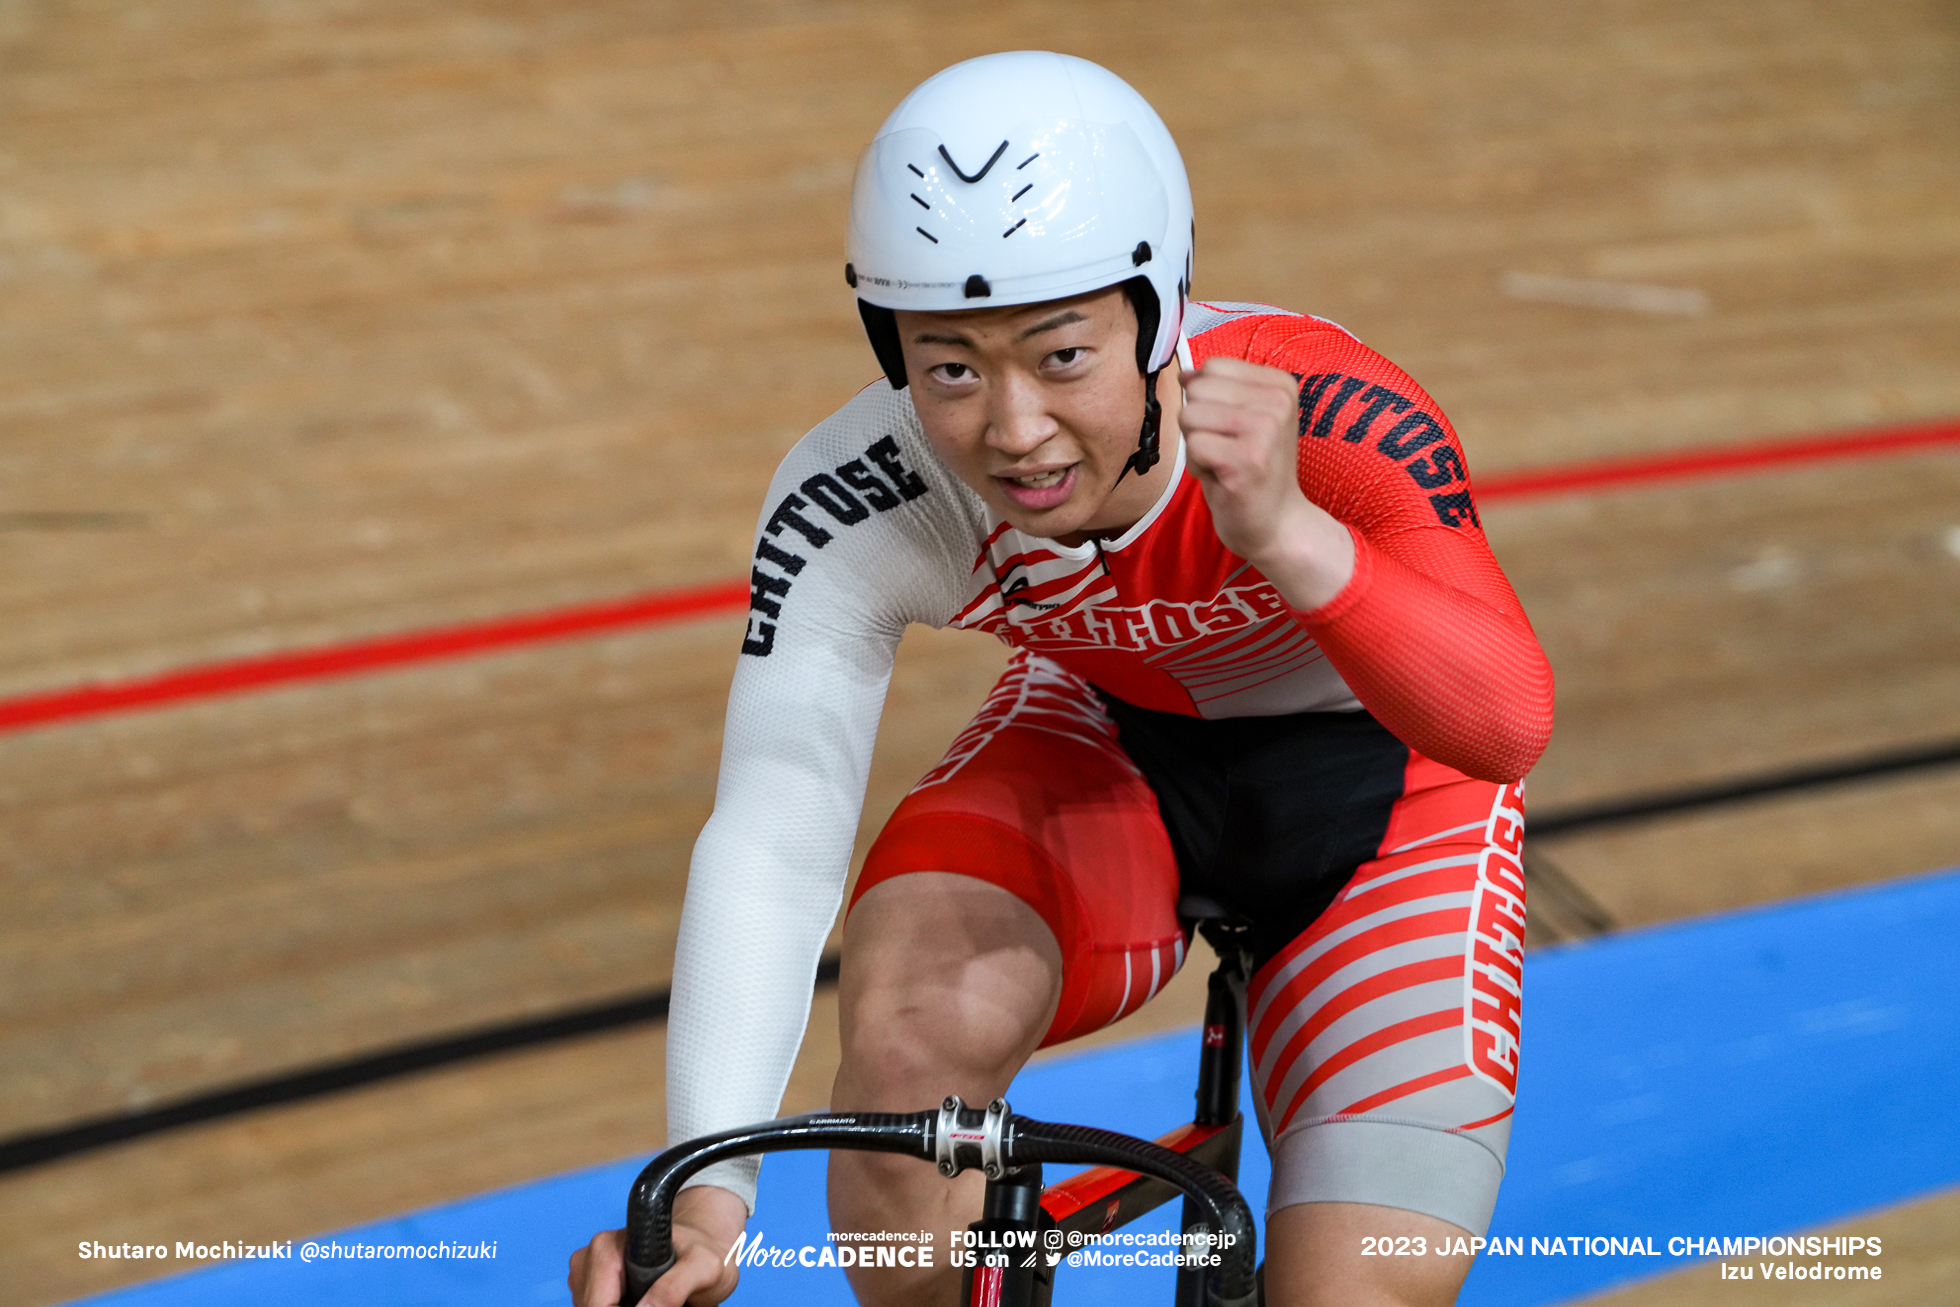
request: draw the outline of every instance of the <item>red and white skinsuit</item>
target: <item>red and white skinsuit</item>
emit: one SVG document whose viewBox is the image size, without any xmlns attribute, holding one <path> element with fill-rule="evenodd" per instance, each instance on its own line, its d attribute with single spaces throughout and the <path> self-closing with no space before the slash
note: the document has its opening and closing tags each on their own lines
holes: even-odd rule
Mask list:
<svg viewBox="0 0 1960 1307">
<path fill-rule="evenodd" d="M 1370 1202 L 1428 1212 L 1482 1234 L 1501 1178 L 1517 1064 L 1524 909 L 1521 783 L 1550 736 L 1552 678 L 1536 640 L 1480 529 L 1459 443 L 1439 409 L 1407 376 L 1334 324 L 1261 306 L 1193 304 L 1185 325 L 1191 361 L 1222 354 L 1283 368 L 1301 377 L 1299 478 L 1304 493 L 1354 532 L 1357 570 L 1332 602 L 1303 614 L 1219 541 L 1179 441 L 1165 495 L 1122 537 L 1072 548 L 1004 525 L 933 456 L 907 394 L 877 382 L 801 440 L 777 471 L 757 532 L 749 626 L 731 695 L 716 810 L 696 847 L 677 954 L 669 1042 L 669 1131 L 677 1141 L 773 1116 L 807 1020 L 812 975 L 841 896 L 894 647 L 908 622 L 986 630 L 1020 650 L 974 721 L 900 806 L 871 852 L 857 890 L 912 871 L 958 871 L 1004 886 L 1034 906 L 1055 933 L 1065 961 L 1064 995 L 1046 1042 L 1060 1042 L 1126 1015 L 1169 980 L 1186 947 L 1175 911 L 1181 880 L 1272 922 L 1307 904 L 1297 929 L 1261 948 L 1248 999 L 1254 1077 L 1275 1169 L 1271 1206 L 1315 1200 Z M 1234 775 L 1235 751 L 1257 752 L 1281 736 L 1300 786 Z M 754 1197 L 755 1162 L 724 1164 L 698 1178 Z M 1282 830 L 1288 820 L 1336 835 L 1247 841 L 1246 828 Z M 1182 767 L 1210 752 L 1222 760 L 1186 794 Z M 1295 848 L 1316 865 L 1287 872 Z"/>
</svg>

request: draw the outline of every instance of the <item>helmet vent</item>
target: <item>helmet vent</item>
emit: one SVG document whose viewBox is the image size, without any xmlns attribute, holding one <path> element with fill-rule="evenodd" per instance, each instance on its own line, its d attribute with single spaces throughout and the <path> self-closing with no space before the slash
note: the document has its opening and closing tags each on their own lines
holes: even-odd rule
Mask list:
<svg viewBox="0 0 1960 1307">
<path fill-rule="evenodd" d="M 918 176 L 923 179 L 926 175 L 915 165 L 908 163 L 907 165 L 908 169 Z"/>
<path fill-rule="evenodd" d="M 975 184 L 984 178 L 1005 151 L 1009 142 L 1004 139 L 977 173 L 970 176 L 964 172 L 952 158 L 943 144 L 938 147 L 938 152 L 959 179 L 967 184 Z"/>
<path fill-rule="evenodd" d="M 1016 231 L 1026 224 L 1027 220 L 1024 216 L 1005 232 L 1003 234 L 1003 239 L 1010 236 Z"/>
<path fill-rule="evenodd" d="M 964 286 L 964 294 L 966 298 L 991 297 L 991 287 L 985 278 L 976 273 L 969 276 Z"/>
<path fill-rule="evenodd" d="M 931 206 L 929 203 L 914 193 L 910 197 L 923 208 L 930 210 Z"/>
<path fill-rule="evenodd" d="M 938 239 L 921 227 L 914 227 L 916 231 L 934 244 L 940 243 Z"/>
<path fill-rule="evenodd" d="M 1153 256 L 1152 249 L 1147 241 L 1140 241 L 1131 254 L 1133 266 L 1139 266 L 1150 261 Z"/>
<path fill-rule="evenodd" d="M 1017 201 L 1029 190 L 1033 188 L 1033 184 L 1030 183 L 1025 185 L 1010 198 L 1010 203 Z"/>
<path fill-rule="evenodd" d="M 1016 171 L 1023 169 L 1030 163 L 1040 156 L 1038 151 L 1036 154 L 1031 155 L 1016 166 Z"/>
</svg>

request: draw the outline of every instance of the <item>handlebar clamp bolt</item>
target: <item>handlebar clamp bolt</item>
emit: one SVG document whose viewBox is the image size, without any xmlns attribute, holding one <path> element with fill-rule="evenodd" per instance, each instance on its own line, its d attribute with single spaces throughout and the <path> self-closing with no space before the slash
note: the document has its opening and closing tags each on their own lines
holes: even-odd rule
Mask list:
<svg viewBox="0 0 1960 1307">
<path fill-rule="evenodd" d="M 982 1169 L 989 1180 L 999 1180 L 1006 1170 L 1003 1149 L 1005 1126 L 1011 1110 L 1005 1098 L 995 1098 L 987 1107 L 983 1124 L 983 1136 L 981 1144 Z"/>
<path fill-rule="evenodd" d="M 934 1146 L 937 1168 L 941 1175 L 948 1178 L 956 1176 L 961 1168 L 956 1154 L 953 1133 L 958 1123 L 958 1114 L 964 1105 L 958 1095 L 948 1095 L 943 1100 L 934 1133 Z"/>
</svg>

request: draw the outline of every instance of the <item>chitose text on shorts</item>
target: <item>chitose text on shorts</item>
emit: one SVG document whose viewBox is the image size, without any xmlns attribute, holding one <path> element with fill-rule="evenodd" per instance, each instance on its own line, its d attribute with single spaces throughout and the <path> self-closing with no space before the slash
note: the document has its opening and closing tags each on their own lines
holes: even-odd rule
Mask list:
<svg viewBox="0 0 1960 1307">
<path fill-rule="evenodd" d="M 915 870 L 960 873 L 1001 886 L 1034 907 L 1053 931 L 1064 958 L 1064 992 L 1044 1045 L 1063 1042 L 1124 1017 L 1162 988 L 1182 963 L 1189 941 L 1175 909 L 1181 894 L 1200 894 L 1252 922 L 1255 971 L 1247 990 L 1250 1054 L 1262 1128 L 1274 1161 L 1269 1211 L 1305 1201 L 1363 1202 L 1430 1214 L 1478 1235 L 1486 1232 L 1503 1169 L 1518 1067 L 1525 890 L 1521 869 L 1522 787 L 1478 781 L 1410 751 L 1365 712 L 1207 720 L 1147 710 L 1109 699 L 1051 661 L 1021 652 L 940 764 L 903 801 L 871 850 L 855 893 Z"/>
</svg>

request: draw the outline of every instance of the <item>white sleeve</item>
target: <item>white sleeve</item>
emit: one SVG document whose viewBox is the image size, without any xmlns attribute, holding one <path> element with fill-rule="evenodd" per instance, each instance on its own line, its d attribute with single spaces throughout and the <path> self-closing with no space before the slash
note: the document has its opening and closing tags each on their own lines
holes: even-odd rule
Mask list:
<svg viewBox="0 0 1960 1307">
<path fill-rule="evenodd" d="M 731 690 L 714 811 L 694 849 L 676 951 L 667 1042 L 669 1140 L 676 1143 L 775 1116 L 806 1027 L 819 955 L 840 903 L 896 645 L 908 621 L 942 626 L 957 609 L 986 528 L 978 500 L 946 472 L 923 442 L 908 398 L 880 382 L 800 441 L 777 471 L 757 528 L 749 625 Z M 753 1208 L 759 1158 L 720 1163 L 693 1179 L 731 1189 Z"/>
</svg>

